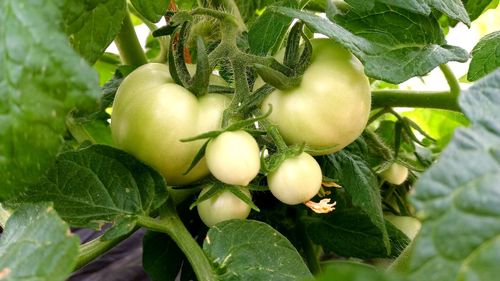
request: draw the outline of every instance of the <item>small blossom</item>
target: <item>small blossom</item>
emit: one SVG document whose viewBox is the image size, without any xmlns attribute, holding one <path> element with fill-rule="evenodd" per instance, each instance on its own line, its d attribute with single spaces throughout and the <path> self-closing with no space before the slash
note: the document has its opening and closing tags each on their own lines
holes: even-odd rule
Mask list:
<svg viewBox="0 0 500 281">
<path fill-rule="evenodd" d="M 331 200 L 330 198 L 326 198 L 321 200 L 318 202 L 309 201 L 305 203 L 306 206 L 316 213 L 321 214 L 323 214 L 331 212 L 335 210 L 336 202 L 331 203 L 330 204 Z"/>
</svg>

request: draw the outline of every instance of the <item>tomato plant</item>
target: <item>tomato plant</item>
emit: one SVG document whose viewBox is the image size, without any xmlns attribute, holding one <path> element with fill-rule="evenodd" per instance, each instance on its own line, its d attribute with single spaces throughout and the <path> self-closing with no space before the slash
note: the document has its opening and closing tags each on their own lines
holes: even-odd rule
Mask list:
<svg viewBox="0 0 500 281">
<path fill-rule="evenodd" d="M 3 0 L 0 11 L 0 256 L 0 280 L 256 280 L 344 280 L 415 281 L 494 280 L 500 273 L 498 243 L 499 230 L 500 132 L 500 69 L 500 10 L 497 0 L 367 1 L 252 1 L 230 0 L 197 1 L 115 0 L 85 1 Z"/>
</svg>

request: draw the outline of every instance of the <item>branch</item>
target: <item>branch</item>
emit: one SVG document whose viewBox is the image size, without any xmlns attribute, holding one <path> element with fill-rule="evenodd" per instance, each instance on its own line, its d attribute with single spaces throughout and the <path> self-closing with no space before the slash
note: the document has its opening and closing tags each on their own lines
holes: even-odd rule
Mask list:
<svg viewBox="0 0 500 281">
<path fill-rule="evenodd" d="M 123 63 L 128 65 L 139 66 L 147 63 L 147 59 L 141 46 L 134 29 L 129 13 L 127 12 L 122 24 L 122 28 L 115 39 L 115 43 L 118 49 Z"/>
<path fill-rule="evenodd" d="M 447 91 L 428 91 L 422 92 L 416 91 L 394 90 L 379 90 L 375 91 L 372 91 L 372 109 L 387 107 L 400 107 L 423 108 L 429 108 L 442 109 L 461 112 L 458 102 L 458 97 Z"/>
</svg>

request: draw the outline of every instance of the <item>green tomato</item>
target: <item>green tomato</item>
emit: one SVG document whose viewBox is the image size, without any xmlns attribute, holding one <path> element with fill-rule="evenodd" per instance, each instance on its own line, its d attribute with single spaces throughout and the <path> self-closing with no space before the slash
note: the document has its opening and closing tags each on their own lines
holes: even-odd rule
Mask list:
<svg viewBox="0 0 500 281">
<path fill-rule="evenodd" d="M 274 196 L 283 203 L 290 205 L 294 205 L 307 202 L 319 192 L 322 182 L 322 174 L 320 166 L 312 156 L 304 152 L 297 156 L 286 159 L 276 170 L 269 173 L 267 177 L 269 189 Z"/>
<path fill-rule="evenodd" d="M 421 222 L 415 218 L 413 217 L 408 216 L 404 216 L 386 215 L 384 218 L 390 222 L 400 230 L 411 239 L 413 240 L 418 233 L 421 227 Z"/>
<path fill-rule="evenodd" d="M 251 211 L 251 207 L 231 192 L 229 191 L 223 191 L 214 196 L 199 203 L 197 206 L 198 213 L 203 223 L 209 227 L 226 220 L 235 219 L 246 219 Z M 247 195 L 251 200 L 251 193 L 246 189 L 241 189 L 241 191 Z M 206 187 L 201 191 L 200 196 L 207 192 L 210 187 Z"/>
<path fill-rule="evenodd" d="M 169 73 L 167 64 L 149 63 L 138 68 L 126 77 L 118 89 L 113 106 L 111 121 L 111 129 L 114 142 L 117 147 L 126 151 L 161 173 L 166 178 L 168 185 L 182 185 L 191 183 L 204 177 L 210 173 L 203 158 L 187 175 L 183 175 L 190 165 L 194 157 L 203 144 L 203 140 L 188 142 L 180 142 L 181 139 L 192 137 L 208 131 L 216 130 L 220 128 L 223 110 L 229 105 L 230 99 L 226 96 L 215 94 L 208 94 L 198 98 L 181 86 L 175 84 Z"/>
<path fill-rule="evenodd" d="M 409 174 L 409 172 L 408 168 L 398 163 L 393 163 L 385 170 L 380 173 L 381 178 L 388 182 L 392 184 L 399 185 L 406 181 L 407 178 Z"/>
<path fill-rule="evenodd" d="M 268 119 L 271 123 L 276 124 L 285 141 L 289 144 L 306 144 L 306 151 L 313 155 L 325 155 L 340 150 L 358 138 L 363 131 L 367 123 L 371 106 L 371 94 L 369 81 L 363 72 L 363 66 L 352 54 L 342 47 L 329 39 L 312 39 L 313 53 L 311 60 L 311 64 L 304 74 L 300 86 L 287 91 L 275 90 L 262 102 L 262 112 L 268 111 L 268 104 L 272 105 L 273 110 Z"/>
<path fill-rule="evenodd" d="M 229 131 L 221 134 L 209 142 L 207 146 L 205 156 L 208 168 L 213 175 L 222 182 L 228 184 L 246 186 L 258 174 L 260 167 L 260 154 L 258 145 L 254 138 L 245 131 L 241 130 L 239 131 Z"/>
</svg>

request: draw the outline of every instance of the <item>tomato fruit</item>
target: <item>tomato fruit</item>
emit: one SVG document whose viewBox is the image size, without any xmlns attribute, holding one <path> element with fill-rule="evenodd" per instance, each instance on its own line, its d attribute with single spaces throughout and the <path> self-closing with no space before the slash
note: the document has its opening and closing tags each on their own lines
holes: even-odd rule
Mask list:
<svg viewBox="0 0 500 281">
<path fill-rule="evenodd" d="M 201 202 L 197 206 L 197 210 L 200 217 L 204 224 L 210 227 L 222 221 L 233 219 L 246 219 L 251 211 L 251 207 L 231 192 L 226 190 L 221 192 L 210 198 Z M 246 189 L 241 189 L 241 191 L 247 195 L 251 200 L 251 193 Z M 200 196 L 207 192 L 210 187 L 206 187 L 201 191 Z"/>
<path fill-rule="evenodd" d="M 198 98 L 180 85 L 175 84 L 169 73 L 167 65 L 156 63 L 150 63 L 137 68 L 125 78 L 117 90 L 111 118 L 111 129 L 114 142 L 117 147 L 126 151 L 158 171 L 165 177 L 169 185 L 181 185 L 191 183 L 209 174 L 207 166 L 203 158 L 187 175 L 183 175 L 190 165 L 195 155 L 203 144 L 203 140 L 188 142 L 180 142 L 181 139 L 192 137 L 208 131 L 220 129 L 223 111 L 231 101 L 229 97 L 217 94 L 207 94 Z"/>
<path fill-rule="evenodd" d="M 237 131 L 228 131 L 221 134 L 209 142 L 206 149 L 205 156 L 208 168 L 213 175 L 222 182 L 228 184 L 245 186 L 258 174 L 260 167 L 260 156 L 258 144 L 250 134 L 242 130 Z"/>
<path fill-rule="evenodd" d="M 283 203 L 290 205 L 294 205 L 307 202 L 319 192 L 322 182 L 322 174 L 320 166 L 312 156 L 307 153 L 303 152 L 300 155 L 287 159 L 275 170 L 269 173 L 267 177 L 269 189 L 274 196 Z"/>
<path fill-rule="evenodd" d="M 409 237 L 409 238 L 413 240 L 418 233 L 421 227 L 421 222 L 415 218 L 414 217 L 406 216 L 387 215 L 383 217 L 390 222 Z"/>
<path fill-rule="evenodd" d="M 399 185 L 403 183 L 407 178 L 409 174 L 409 172 L 408 168 L 398 163 L 392 163 L 387 169 L 382 171 L 379 175 L 381 176 L 381 178 L 388 182 L 392 184 Z"/>
<path fill-rule="evenodd" d="M 340 150 L 355 140 L 363 131 L 367 123 L 371 106 L 371 94 L 369 80 L 364 74 L 362 64 L 348 51 L 330 39 L 313 39 L 311 42 L 313 49 L 311 64 L 305 72 L 302 81 L 298 87 L 286 91 L 278 90 L 273 91 L 262 103 L 262 111 L 266 112 L 270 103 L 274 109 L 268 119 L 272 123 L 276 124 L 285 141 L 289 144 L 298 144 L 305 143 L 307 152 L 313 155 L 325 155 Z"/>
</svg>

